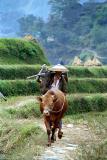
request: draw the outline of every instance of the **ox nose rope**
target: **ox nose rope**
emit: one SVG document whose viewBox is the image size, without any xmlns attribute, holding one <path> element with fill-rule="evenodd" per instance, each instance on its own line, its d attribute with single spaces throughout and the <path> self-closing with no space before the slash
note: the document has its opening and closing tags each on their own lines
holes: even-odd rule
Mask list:
<svg viewBox="0 0 107 160">
<path fill-rule="evenodd" d="M 62 111 L 64 106 L 65 100 L 65 95 L 64 97 L 64 101 L 60 110 L 56 111 L 52 110 L 54 109 L 54 107 L 52 108 L 51 113 L 58 113 Z"/>
</svg>

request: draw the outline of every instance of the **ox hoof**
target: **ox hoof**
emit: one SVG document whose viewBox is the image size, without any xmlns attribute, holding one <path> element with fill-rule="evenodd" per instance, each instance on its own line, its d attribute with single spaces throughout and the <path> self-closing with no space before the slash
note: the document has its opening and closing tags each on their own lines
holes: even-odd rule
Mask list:
<svg viewBox="0 0 107 160">
<path fill-rule="evenodd" d="M 56 140 L 56 135 L 53 136 L 55 137 L 51 137 L 51 141 L 53 144 Z"/>
<path fill-rule="evenodd" d="M 51 139 L 51 143 L 54 143 L 54 139 Z"/>
<path fill-rule="evenodd" d="M 61 139 L 63 134 L 63 132 L 59 132 L 58 134 L 58 138 Z"/>
<path fill-rule="evenodd" d="M 47 143 L 47 146 L 50 147 L 51 145 L 51 143 Z"/>
</svg>

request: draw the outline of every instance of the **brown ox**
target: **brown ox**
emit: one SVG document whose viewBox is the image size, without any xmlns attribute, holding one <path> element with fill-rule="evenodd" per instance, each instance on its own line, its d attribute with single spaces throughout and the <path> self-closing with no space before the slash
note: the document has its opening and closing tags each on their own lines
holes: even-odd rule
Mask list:
<svg viewBox="0 0 107 160">
<path fill-rule="evenodd" d="M 67 101 L 65 96 L 63 92 L 57 89 L 51 89 L 47 91 L 43 96 L 39 97 L 36 98 L 39 100 L 40 104 L 40 110 L 42 114 L 43 112 L 45 126 L 46 126 L 48 137 L 48 146 L 50 146 L 52 141 L 53 143 L 56 140 L 55 133 L 58 127 L 59 131 L 58 129 L 58 138 L 60 138 L 61 140 L 63 132 L 61 131 L 61 127 L 60 123 L 62 118 L 64 114 L 67 109 Z"/>
</svg>

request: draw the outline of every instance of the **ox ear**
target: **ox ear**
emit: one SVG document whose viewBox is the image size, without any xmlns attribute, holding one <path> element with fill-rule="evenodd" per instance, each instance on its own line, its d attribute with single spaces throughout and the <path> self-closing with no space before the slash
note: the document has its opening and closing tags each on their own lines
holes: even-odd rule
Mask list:
<svg viewBox="0 0 107 160">
<path fill-rule="evenodd" d="M 41 96 L 37 96 L 36 99 L 40 102 L 42 102 L 42 97 Z"/>
</svg>

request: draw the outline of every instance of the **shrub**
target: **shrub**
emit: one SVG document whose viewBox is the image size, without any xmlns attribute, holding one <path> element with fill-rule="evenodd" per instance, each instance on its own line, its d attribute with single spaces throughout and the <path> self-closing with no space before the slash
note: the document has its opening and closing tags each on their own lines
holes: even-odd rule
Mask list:
<svg viewBox="0 0 107 160">
<path fill-rule="evenodd" d="M 36 118 L 41 116 L 40 109 L 39 110 L 39 105 L 36 104 L 36 103 L 32 103 L 28 105 L 24 105 L 23 107 L 19 108 L 13 108 L 7 109 L 7 112 L 12 115 L 17 117 L 18 118 L 25 118 L 36 117 Z"/>
<path fill-rule="evenodd" d="M 44 55 L 43 51 L 39 45 L 40 44 L 31 41 L 27 41 L 22 39 L 11 39 L 13 38 L 9 39 L 4 38 L 0 39 L 0 55 L 1 59 L 5 57 L 7 57 L 7 60 L 9 64 L 10 64 L 14 64 L 18 62 L 16 59 L 19 59 L 19 64 L 21 60 L 23 63 L 30 64 L 41 64 L 45 63 L 48 64 L 48 61 L 47 61 L 45 56 Z M 8 58 L 10 61 L 10 63 L 9 63 Z M 6 62 L 5 60 L 4 65 Z"/>
<path fill-rule="evenodd" d="M 99 79 L 95 78 L 97 79 L 93 78 L 89 79 L 88 78 L 84 78 L 80 79 L 76 78 L 74 79 L 69 79 L 68 88 L 68 92 L 71 93 L 103 93 L 107 92 L 107 80 L 105 79 Z"/>
<path fill-rule="evenodd" d="M 68 110 L 66 114 L 70 115 L 71 114 L 83 113 L 85 112 L 96 111 L 101 112 L 107 109 L 107 100 L 106 96 L 102 95 L 99 95 L 95 94 L 97 95 L 89 95 L 73 96 L 71 95 L 67 97 L 68 99 Z"/>
<path fill-rule="evenodd" d="M 33 80 L 1 80 L 0 83 L 0 91 L 6 96 L 11 96 L 15 95 L 13 96 L 20 95 L 30 95 L 39 93 L 39 86 L 37 82 Z"/>
<path fill-rule="evenodd" d="M 30 76 L 34 75 L 38 73 L 41 67 L 40 65 L 35 65 L 37 66 L 31 65 L 33 66 L 29 65 L 0 65 L 0 79 L 4 79 L 2 80 L 8 79 L 12 79 L 10 80 L 15 79 L 25 79 L 29 76 Z"/>
<path fill-rule="evenodd" d="M 77 67 L 75 67 L 71 66 L 73 67 L 68 67 L 69 71 L 68 73 L 69 77 L 92 77 L 99 78 L 103 78 L 107 77 L 107 66 L 99 67 L 79 67 L 81 66 Z"/>
<path fill-rule="evenodd" d="M 34 80 L 0 80 L 0 90 L 5 96 L 9 96 L 26 95 L 30 95 L 37 94 L 39 93 L 40 95 L 40 88 L 38 82 L 37 82 Z M 68 93 L 106 93 L 107 91 L 107 80 L 105 79 L 70 79 L 68 85 Z"/>
<path fill-rule="evenodd" d="M 68 104 L 68 109 L 66 113 L 66 115 L 78 114 L 79 113 L 92 112 L 90 111 L 97 112 L 95 111 L 100 112 L 101 112 L 107 109 L 107 100 L 106 96 L 97 94 L 98 95 L 93 95 L 93 94 L 91 95 L 84 95 L 78 96 L 80 95 L 73 96 L 71 95 L 67 96 Z M 17 108 L 11 108 L 6 110 L 8 113 L 12 115 L 17 117 L 18 118 L 23 118 L 36 117 L 40 117 L 41 115 L 39 107 L 39 104 L 31 103 L 32 104 L 27 104 L 20 108 L 21 107 Z"/>
<path fill-rule="evenodd" d="M 27 77 L 28 76 L 30 76 L 38 73 L 41 67 L 40 65 L 0 65 L 0 79 L 23 79 Z M 69 71 L 68 74 L 69 78 L 84 78 L 88 77 L 93 78 L 106 78 L 107 76 L 107 66 L 103 66 L 105 67 L 88 67 L 90 68 L 86 67 L 68 67 Z"/>
</svg>

